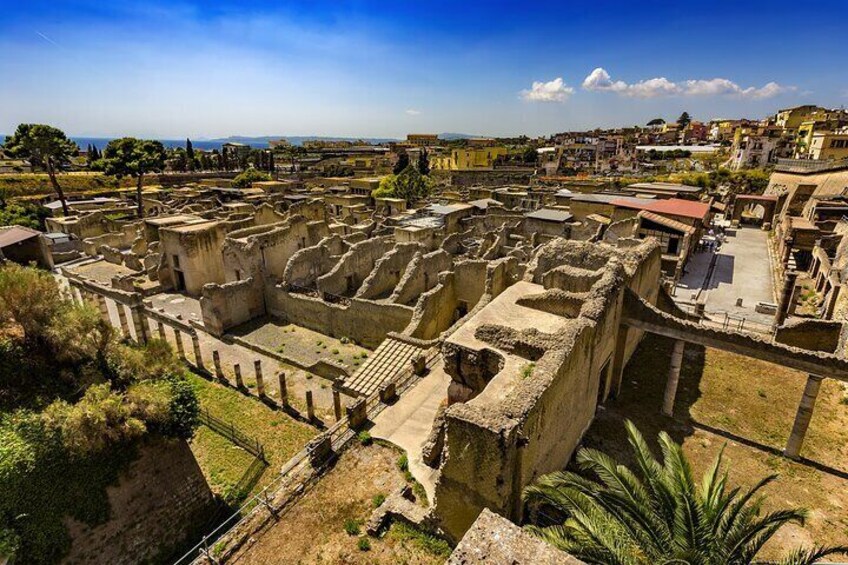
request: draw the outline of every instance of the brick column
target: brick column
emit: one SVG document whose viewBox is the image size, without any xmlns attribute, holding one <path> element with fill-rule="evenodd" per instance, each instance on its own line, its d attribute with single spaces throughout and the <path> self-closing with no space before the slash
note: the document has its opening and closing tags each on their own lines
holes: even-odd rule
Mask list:
<svg viewBox="0 0 848 565">
<path fill-rule="evenodd" d="M 200 346 L 199 338 L 196 332 L 191 334 L 193 350 L 195 358 L 195 364 L 198 369 L 205 370 L 205 368 L 202 356 L 202 352 Z"/>
<path fill-rule="evenodd" d="M 334 409 L 335 419 L 337 421 L 342 420 L 342 412 L 340 395 L 340 391 L 335 387 L 332 389 Z"/>
<path fill-rule="evenodd" d="M 175 342 L 179 357 L 183 360 L 186 360 L 186 356 L 183 343 L 182 336 L 182 332 L 174 326 L 174 334 Z"/>
<path fill-rule="evenodd" d="M 682 362 L 685 344 L 684 340 L 676 340 L 673 347 L 663 404 L 662 413 L 667 416 L 672 417 Z"/>
<path fill-rule="evenodd" d="M 111 326 L 111 319 L 109 313 L 107 304 L 106 299 L 102 294 L 93 293 L 98 306 L 100 312 L 101 318 L 105 321 Z"/>
<path fill-rule="evenodd" d="M 143 311 L 143 307 L 139 305 L 130 307 L 132 320 L 138 343 L 143 344 L 147 342 L 148 338 L 147 326 Z"/>
<path fill-rule="evenodd" d="M 264 378 L 263 377 L 261 365 L 261 360 L 257 359 L 254 362 L 255 377 L 256 381 L 258 395 L 261 397 L 265 396 Z"/>
<path fill-rule="evenodd" d="M 221 364 L 219 352 L 215 349 L 213 352 L 213 360 L 215 371 L 216 377 L 221 381 L 226 383 L 227 382 L 222 369 Z"/>
<path fill-rule="evenodd" d="M 800 459 L 800 452 L 812 415 L 814 407 L 823 377 L 810 374 L 807 381 L 796 415 L 791 433 L 784 450 L 784 455 L 789 458 L 794 459 Z"/>
<path fill-rule="evenodd" d="M 780 298 L 775 316 L 774 325 L 775 329 L 784 323 L 790 308 L 797 275 L 796 271 L 789 271 L 785 273 L 784 282 L 784 286 L 781 293 Z"/>
<path fill-rule="evenodd" d="M 288 398 L 287 391 L 286 376 L 285 372 L 279 372 L 278 374 L 279 390 L 281 406 L 286 408 L 288 405 Z"/>
<path fill-rule="evenodd" d="M 164 324 L 160 321 L 157 320 L 157 327 L 159 339 L 163 341 L 167 342 L 167 338 L 166 336 Z"/>
<path fill-rule="evenodd" d="M 306 390 L 307 417 L 310 422 L 314 421 L 315 417 L 315 411 L 314 407 L 313 394 L 311 390 Z"/>
<path fill-rule="evenodd" d="M 236 383 L 237 388 L 242 389 L 246 388 L 245 387 L 240 369 L 240 365 L 237 363 L 233 366 Z"/>
<path fill-rule="evenodd" d="M 122 333 L 125 338 L 130 339 L 131 335 L 129 328 L 127 317 L 124 305 L 119 302 L 116 302 L 116 307 L 118 315 L 120 325 Z"/>
</svg>

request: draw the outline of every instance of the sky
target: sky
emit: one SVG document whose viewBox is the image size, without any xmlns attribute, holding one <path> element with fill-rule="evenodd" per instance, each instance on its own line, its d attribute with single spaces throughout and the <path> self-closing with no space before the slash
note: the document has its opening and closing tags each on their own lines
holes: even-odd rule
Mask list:
<svg viewBox="0 0 848 565">
<path fill-rule="evenodd" d="M 546 135 L 562 131 L 643 124 L 656 117 L 674 121 L 685 109 L 696 119 L 739 117 L 761 118 L 783 107 L 813 103 L 834 108 L 848 103 L 848 42 L 844 41 L 848 1 L 821 0 L 811 7 L 798 2 L 741 0 L 704 2 L 594 1 L 477 2 L 465 1 L 229 1 L 149 0 L 144 2 L 39 0 L 0 0 L 0 133 L 11 133 L 19 122 L 50 123 L 75 136 L 132 136 L 158 138 L 294 135 L 402 137 L 411 132 L 487 135 Z"/>
</svg>

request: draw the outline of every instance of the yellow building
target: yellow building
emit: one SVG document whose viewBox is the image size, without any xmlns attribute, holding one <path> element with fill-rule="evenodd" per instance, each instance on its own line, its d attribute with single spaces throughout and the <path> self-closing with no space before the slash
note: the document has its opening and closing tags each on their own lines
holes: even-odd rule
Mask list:
<svg viewBox="0 0 848 565">
<path fill-rule="evenodd" d="M 439 141 L 438 134 L 407 134 L 407 144 L 416 147 L 429 147 L 438 145 Z"/>
<path fill-rule="evenodd" d="M 775 125 L 788 130 L 795 130 L 805 121 L 809 119 L 816 113 L 825 110 L 815 105 L 804 105 L 797 107 L 779 110 L 775 116 Z"/>
<path fill-rule="evenodd" d="M 848 158 L 848 131 L 842 129 L 841 132 L 816 132 L 812 134 L 809 149 L 809 157 L 814 160 L 832 160 Z"/>
<path fill-rule="evenodd" d="M 432 169 L 441 170 L 493 170 L 495 161 L 499 158 L 507 155 L 507 148 L 503 146 L 494 146 L 492 147 L 470 147 L 453 149 L 449 154 L 445 155 L 432 157 L 430 163 Z"/>
</svg>

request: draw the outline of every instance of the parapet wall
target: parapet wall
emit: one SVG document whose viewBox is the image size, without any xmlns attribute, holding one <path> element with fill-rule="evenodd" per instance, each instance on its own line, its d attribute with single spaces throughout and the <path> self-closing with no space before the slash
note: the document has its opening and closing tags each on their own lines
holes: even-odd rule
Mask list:
<svg viewBox="0 0 848 565">
<path fill-rule="evenodd" d="M 204 327 L 213 335 L 220 336 L 227 330 L 265 314 L 263 290 L 261 285 L 251 277 L 247 279 L 223 284 L 208 284 L 203 287 L 200 302 Z"/>
</svg>

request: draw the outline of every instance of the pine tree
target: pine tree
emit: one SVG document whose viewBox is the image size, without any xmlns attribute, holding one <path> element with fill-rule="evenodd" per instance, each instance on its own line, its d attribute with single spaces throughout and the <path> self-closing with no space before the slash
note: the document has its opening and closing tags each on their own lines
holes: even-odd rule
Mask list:
<svg viewBox="0 0 848 565">
<path fill-rule="evenodd" d="M 419 172 L 423 175 L 429 175 L 430 169 L 428 155 L 426 149 L 422 148 L 419 153 L 418 160 L 418 168 Z"/>
<path fill-rule="evenodd" d="M 410 162 L 408 154 L 404 151 L 398 155 L 398 160 L 395 165 L 393 169 L 393 174 L 397 175 L 407 168 Z"/>
<path fill-rule="evenodd" d="M 187 137 L 186 142 L 186 146 L 185 146 L 187 162 L 188 170 L 193 171 L 195 167 L 195 153 L 191 141 Z"/>
</svg>

